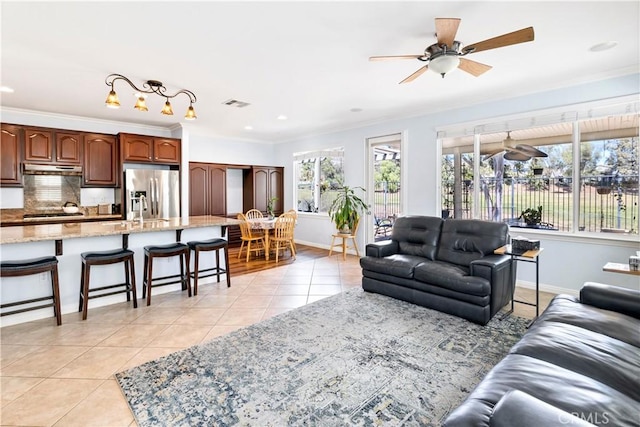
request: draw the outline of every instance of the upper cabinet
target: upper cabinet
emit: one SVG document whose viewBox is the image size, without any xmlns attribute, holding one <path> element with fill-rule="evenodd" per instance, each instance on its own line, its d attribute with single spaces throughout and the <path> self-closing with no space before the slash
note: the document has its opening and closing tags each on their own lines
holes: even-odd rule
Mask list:
<svg viewBox="0 0 640 427">
<path fill-rule="evenodd" d="M 283 213 L 283 196 L 284 192 L 283 185 L 283 181 L 284 167 L 274 167 L 254 166 L 246 171 L 244 176 L 243 207 L 245 211 L 256 208 L 266 214 L 267 212 L 267 206 L 270 199 L 275 198 L 274 211 L 276 215 Z"/>
<path fill-rule="evenodd" d="M 116 137 L 111 135 L 93 134 L 84 134 L 84 156 L 83 179 L 83 187 L 115 187 L 119 184 L 118 175 L 119 169 L 118 152 L 117 150 L 118 146 Z"/>
<path fill-rule="evenodd" d="M 80 132 L 58 132 L 52 129 L 24 127 L 24 139 L 25 143 L 24 154 L 24 162 L 48 163 L 64 165 L 82 165 L 82 140 Z"/>
<path fill-rule="evenodd" d="M 162 163 L 163 164 L 180 164 L 181 144 L 180 139 L 166 138 L 159 138 L 121 133 L 119 135 L 121 148 L 122 162 Z"/>
<path fill-rule="evenodd" d="M 226 165 L 190 162 L 189 167 L 190 203 L 189 210 L 190 216 L 207 215 L 225 216 L 227 214 L 226 209 L 226 177 L 227 169 Z"/>
<path fill-rule="evenodd" d="M 21 155 L 21 135 L 22 129 L 18 126 L 2 124 L 1 129 L 0 156 L 0 186 L 22 186 L 21 177 L 20 159 Z"/>
</svg>

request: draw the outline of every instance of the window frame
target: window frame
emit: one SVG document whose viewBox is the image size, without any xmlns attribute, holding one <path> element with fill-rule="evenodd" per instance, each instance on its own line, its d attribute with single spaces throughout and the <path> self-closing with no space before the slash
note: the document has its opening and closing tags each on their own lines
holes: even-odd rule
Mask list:
<svg viewBox="0 0 640 427">
<path fill-rule="evenodd" d="M 293 167 L 294 173 L 293 185 L 294 197 L 295 204 L 294 208 L 299 214 L 308 215 L 319 215 L 324 216 L 328 215 L 327 210 L 321 210 L 323 190 L 321 188 L 321 180 L 322 174 L 321 163 L 323 159 L 327 158 L 340 159 L 341 165 L 341 176 L 339 180 L 342 186 L 344 182 L 344 147 L 336 147 L 336 148 L 294 153 Z M 314 162 L 313 180 L 311 184 L 312 190 L 314 211 L 306 211 L 300 210 L 299 196 L 300 184 L 299 177 L 301 164 Z"/>
<path fill-rule="evenodd" d="M 496 117 L 486 121 L 471 122 L 437 128 L 437 147 L 439 159 L 437 163 L 437 204 L 436 209 L 442 209 L 443 193 L 443 184 L 441 172 L 443 153 L 450 150 L 443 148 L 443 141 L 450 138 L 465 137 L 473 137 L 473 151 L 469 153 L 473 156 L 473 184 L 476 188 L 480 188 L 480 176 L 481 150 L 480 135 L 490 133 L 518 129 L 531 128 L 548 124 L 556 124 L 569 121 L 572 125 L 571 143 L 572 151 L 572 185 L 573 203 L 571 227 L 570 231 L 550 231 L 531 229 L 518 229 L 518 232 L 551 235 L 558 235 L 580 237 L 591 237 L 610 240 L 638 240 L 640 225 L 640 215 L 636 216 L 634 227 L 635 234 L 605 233 L 601 231 L 589 232 L 579 230 L 580 216 L 579 199 L 580 195 L 581 175 L 580 165 L 581 159 L 581 142 L 580 125 L 587 120 L 600 117 L 636 114 L 640 111 L 640 103 L 635 95 L 566 106 L 543 110 L 533 111 L 511 116 Z M 471 212 L 471 218 L 480 218 L 479 193 L 474 191 Z M 453 149 L 454 153 L 462 151 Z M 640 163 L 640 152 L 637 159 Z"/>
</svg>

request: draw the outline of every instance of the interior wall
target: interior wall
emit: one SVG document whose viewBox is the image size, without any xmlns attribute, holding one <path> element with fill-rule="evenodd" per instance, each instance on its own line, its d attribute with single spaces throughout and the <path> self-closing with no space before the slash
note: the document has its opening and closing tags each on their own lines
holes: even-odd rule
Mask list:
<svg viewBox="0 0 640 427">
<path fill-rule="evenodd" d="M 238 169 L 228 168 L 226 178 L 227 211 L 228 215 L 236 215 L 243 212 L 243 169 Z"/>
<path fill-rule="evenodd" d="M 437 112 L 374 124 L 344 131 L 306 137 L 284 142 L 275 146 L 275 157 L 293 172 L 293 153 L 343 146 L 345 150 L 345 183 L 350 186 L 365 186 L 366 138 L 403 132 L 406 139 L 406 148 L 403 152 L 408 179 L 406 183 L 407 199 L 405 214 L 431 215 L 439 216 L 437 193 L 439 182 L 437 167 L 439 156 L 437 145 L 437 130 L 444 126 L 503 117 L 618 97 L 637 95 L 640 91 L 639 73 L 620 77 L 506 99 L 444 112 Z M 621 243 L 613 240 L 600 240 L 594 245 L 587 239 L 549 235 L 549 239 L 544 235 L 538 236 L 545 250 L 541 259 L 545 266 L 541 281 L 542 288 L 555 292 L 562 290 L 576 294 L 584 281 L 598 280 L 635 288 L 640 287 L 635 278 L 601 272 L 601 267 L 609 261 L 626 263 L 628 258 L 638 247 L 637 236 L 628 238 Z M 328 216 L 300 213 L 296 230 L 296 240 L 321 247 L 328 247 L 333 227 Z M 285 199 L 288 207 L 293 207 L 294 183 L 293 173 L 285 173 Z M 519 269 L 518 280 L 524 284 L 535 283 L 535 271 L 526 267 Z M 365 237 L 361 227 L 358 238 L 358 245 L 363 248 Z M 584 258 L 591 260 L 588 266 L 583 265 Z M 567 269 L 565 265 L 575 265 L 577 268 Z"/>
</svg>

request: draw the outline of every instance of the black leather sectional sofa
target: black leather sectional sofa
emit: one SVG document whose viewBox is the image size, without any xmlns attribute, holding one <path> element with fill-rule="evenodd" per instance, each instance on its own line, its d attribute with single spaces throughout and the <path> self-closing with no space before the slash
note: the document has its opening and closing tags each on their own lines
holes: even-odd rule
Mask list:
<svg viewBox="0 0 640 427">
<path fill-rule="evenodd" d="M 509 427 L 570 426 L 596 426 L 640 427 L 640 291 L 587 282 L 581 290 L 579 299 L 568 295 L 558 295 L 506 357 L 493 368 L 462 405 L 455 409 L 444 422 L 444 427 Z"/>
<path fill-rule="evenodd" d="M 509 256 L 494 255 L 492 251 L 508 243 L 508 225 L 501 223 L 477 220 L 451 219 L 444 220 L 438 217 L 422 216 L 405 216 L 397 219 L 393 226 L 390 240 L 368 244 L 366 248 L 366 255 L 360 259 L 363 275 L 362 286 L 365 291 L 379 293 L 461 317 L 484 325 L 504 306 L 510 301 L 513 283 L 515 265 Z"/>
</svg>

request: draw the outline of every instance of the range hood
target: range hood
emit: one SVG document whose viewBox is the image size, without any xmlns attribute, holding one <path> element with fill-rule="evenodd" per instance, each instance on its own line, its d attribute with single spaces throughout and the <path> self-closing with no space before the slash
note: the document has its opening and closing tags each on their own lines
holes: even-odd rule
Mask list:
<svg viewBox="0 0 640 427">
<path fill-rule="evenodd" d="M 37 164 L 25 163 L 23 166 L 23 173 L 27 175 L 53 175 L 82 176 L 82 166 L 71 165 L 67 166 L 61 165 L 49 165 Z"/>
</svg>

